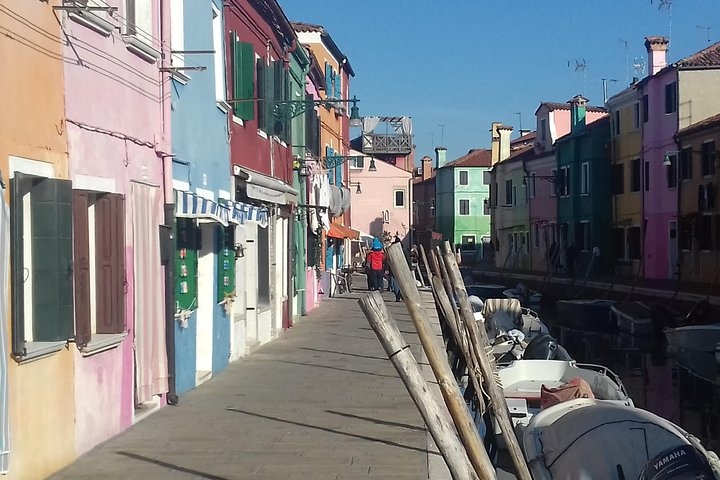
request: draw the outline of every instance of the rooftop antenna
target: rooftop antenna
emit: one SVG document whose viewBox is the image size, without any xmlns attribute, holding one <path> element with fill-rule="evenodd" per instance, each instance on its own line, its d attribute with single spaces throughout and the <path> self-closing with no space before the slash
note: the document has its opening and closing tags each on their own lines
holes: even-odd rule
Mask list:
<svg viewBox="0 0 720 480">
<path fill-rule="evenodd" d="M 697 28 L 700 29 L 705 29 L 707 32 L 707 42 L 710 43 L 711 41 L 710 33 L 711 27 L 709 26 L 696 25 Z"/>
<path fill-rule="evenodd" d="M 519 135 L 521 136 L 523 135 L 522 124 L 522 116 L 521 112 L 515 112 L 519 119 Z"/>
<path fill-rule="evenodd" d="M 628 51 L 628 41 L 621 39 L 620 38 L 620 42 L 624 43 L 625 65 L 626 76 L 625 83 L 628 84 L 629 80 L 629 72 Z"/>
<path fill-rule="evenodd" d="M 633 67 L 637 76 L 640 77 L 644 74 L 646 65 L 646 63 L 643 57 L 636 57 L 634 58 Z"/>
<path fill-rule="evenodd" d="M 617 83 L 617 79 L 612 79 L 602 78 L 603 90 L 603 94 L 604 104 L 607 104 L 608 99 L 608 95 L 607 82 L 613 82 Z"/>
<path fill-rule="evenodd" d="M 668 10 L 669 19 L 669 23 L 668 38 L 672 41 L 672 0 L 658 0 L 658 10 Z M 651 4 L 653 4 L 653 0 L 651 0 Z M 669 52 L 669 45 L 668 50 Z"/>
<path fill-rule="evenodd" d="M 444 144 L 444 132 L 445 124 L 438 124 L 439 127 L 441 127 L 441 144 L 445 145 Z"/>
<path fill-rule="evenodd" d="M 584 58 L 580 59 L 575 59 L 575 72 L 583 72 L 583 94 L 587 96 L 587 72 L 586 70 L 587 64 Z"/>
</svg>

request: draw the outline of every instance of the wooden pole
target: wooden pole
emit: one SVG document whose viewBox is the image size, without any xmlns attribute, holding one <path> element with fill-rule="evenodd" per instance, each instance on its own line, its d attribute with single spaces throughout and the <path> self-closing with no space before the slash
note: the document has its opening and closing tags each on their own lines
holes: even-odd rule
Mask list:
<svg viewBox="0 0 720 480">
<path fill-rule="evenodd" d="M 416 285 L 413 280 L 403 253 L 399 245 L 391 245 L 387 250 L 388 261 L 396 280 L 399 284 L 402 297 L 414 323 L 420 340 L 436 379 L 439 385 L 446 404 L 476 472 L 480 478 L 495 478 L 495 471 L 480 438 L 479 434 L 463 398 L 460 393 L 459 388 L 450 368 L 446 357 L 439 348 L 431 329 L 430 323 L 427 313 L 422 306 L 422 301 Z"/>
<path fill-rule="evenodd" d="M 496 418 L 500 426 L 507 447 L 515 468 L 517 477 L 522 480 L 532 480 L 528 467 L 513 428 L 505 397 L 501 388 L 495 380 L 495 374 L 494 361 L 491 362 L 485 350 L 488 341 L 485 329 L 478 329 L 468 298 L 458 265 L 448 243 L 446 241 L 443 245 L 443 256 L 459 303 L 461 318 L 464 322 L 470 336 L 470 340 L 478 354 L 479 364 Z"/>
<path fill-rule="evenodd" d="M 396 369 L 424 420 L 437 446 L 446 462 L 454 480 L 477 480 L 478 476 L 475 471 L 462 444 L 449 419 L 447 413 L 441 406 L 431 392 L 414 357 L 408 345 L 404 340 L 395 322 L 389 314 L 380 294 L 376 292 L 372 292 L 358 301 L 360 306 L 391 361 Z M 495 478 L 493 470 L 493 475 L 481 478 Z"/>
<path fill-rule="evenodd" d="M 455 297 L 450 278 L 446 266 L 440 253 L 439 247 L 437 247 L 433 252 L 434 262 L 438 265 L 438 269 L 440 272 L 440 277 L 442 280 L 448 299 L 454 299 Z M 468 340 L 465 332 L 466 330 L 460 318 L 460 315 L 457 303 L 451 301 L 454 314 L 454 319 L 458 326 L 458 330 L 462 333 L 461 338 L 462 336 L 463 345 L 467 345 Z"/>
<path fill-rule="evenodd" d="M 428 262 L 428 261 L 424 247 L 421 243 L 418 247 L 420 251 L 422 259 L 431 288 L 432 286 L 432 273 L 429 267 Z M 420 272 L 420 275 L 422 279 L 422 272 Z"/>
<path fill-rule="evenodd" d="M 477 368 L 477 361 L 462 341 L 461 335 L 456 326 L 458 325 L 450 324 L 450 328 L 454 337 L 454 339 L 464 358 L 467 366 L 469 376 L 473 386 L 478 404 L 483 412 L 485 409 L 485 403 L 482 394 L 483 391 L 481 387 L 482 379 Z M 437 276 L 433 276 L 432 280 L 440 305 L 441 310 L 445 316 L 452 315 L 452 308 L 451 303 L 445 292 L 441 281 Z"/>
</svg>

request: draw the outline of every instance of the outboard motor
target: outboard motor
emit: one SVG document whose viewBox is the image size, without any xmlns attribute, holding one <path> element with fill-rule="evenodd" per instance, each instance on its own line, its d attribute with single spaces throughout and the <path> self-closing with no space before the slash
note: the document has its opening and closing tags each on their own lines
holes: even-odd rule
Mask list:
<svg viewBox="0 0 720 480">
<path fill-rule="evenodd" d="M 523 354 L 523 359 L 552 360 L 570 361 L 572 359 L 566 350 L 558 342 L 555 338 L 548 334 L 539 334 L 532 339 L 526 348 Z"/>
<path fill-rule="evenodd" d="M 712 480 L 715 478 L 707 459 L 691 445 L 682 445 L 667 450 L 651 459 L 645 466 L 639 477 L 639 480 Z"/>
</svg>

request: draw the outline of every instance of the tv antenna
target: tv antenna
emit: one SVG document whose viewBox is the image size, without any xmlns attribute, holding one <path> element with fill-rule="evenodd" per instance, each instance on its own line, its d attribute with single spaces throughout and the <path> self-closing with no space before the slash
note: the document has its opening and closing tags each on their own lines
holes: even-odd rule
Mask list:
<svg viewBox="0 0 720 480">
<path fill-rule="evenodd" d="M 629 72 L 628 51 L 628 41 L 621 39 L 620 38 L 620 42 L 624 43 L 625 65 L 625 70 L 626 76 L 625 83 L 628 84 L 629 80 Z"/>
<path fill-rule="evenodd" d="M 672 37 L 672 0 L 658 0 L 658 10 L 667 10 L 669 17 L 669 23 L 668 38 L 671 39 Z M 653 0 L 651 0 L 651 4 L 653 4 Z"/>
<path fill-rule="evenodd" d="M 617 79 L 612 79 L 602 78 L 603 90 L 603 96 L 604 104 L 607 104 L 608 98 L 608 93 L 607 84 L 608 82 L 612 82 L 617 83 Z"/>
<path fill-rule="evenodd" d="M 580 59 L 576 58 L 575 63 L 574 71 L 579 72 L 583 74 L 583 94 L 587 95 L 587 64 L 584 58 Z M 568 66 L 570 66 L 570 62 L 568 62 Z"/>
<path fill-rule="evenodd" d="M 707 31 L 707 42 L 710 43 L 711 41 L 710 33 L 711 27 L 709 26 L 697 25 L 695 26 L 699 29 L 703 29 Z"/>
<path fill-rule="evenodd" d="M 642 76 L 644 74 L 646 66 L 646 63 L 643 57 L 634 57 L 633 67 L 638 77 Z"/>
<path fill-rule="evenodd" d="M 445 145 L 444 144 L 444 132 L 445 124 L 438 124 L 439 127 L 441 127 L 441 144 Z"/>
<path fill-rule="evenodd" d="M 522 130 L 522 116 L 521 112 L 515 112 L 519 119 L 519 133 L 521 137 L 523 135 Z"/>
</svg>

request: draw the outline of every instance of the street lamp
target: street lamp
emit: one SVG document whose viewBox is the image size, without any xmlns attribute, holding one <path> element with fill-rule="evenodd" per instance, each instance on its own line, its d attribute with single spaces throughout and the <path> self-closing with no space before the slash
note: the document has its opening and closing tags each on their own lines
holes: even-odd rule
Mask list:
<svg viewBox="0 0 720 480">
<path fill-rule="evenodd" d="M 359 182 L 348 182 L 348 186 L 356 186 L 356 194 L 362 194 L 361 185 L 361 183 Z"/>
</svg>

